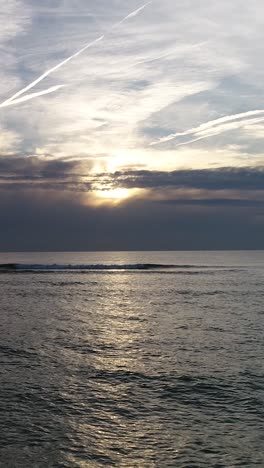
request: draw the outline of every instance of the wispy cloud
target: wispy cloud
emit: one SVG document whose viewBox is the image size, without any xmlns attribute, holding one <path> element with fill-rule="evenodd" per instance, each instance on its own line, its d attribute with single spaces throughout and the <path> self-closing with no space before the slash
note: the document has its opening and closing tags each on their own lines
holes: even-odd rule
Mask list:
<svg viewBox="0 0 264 468">
<path fill-rule="evenodd" d="M 263 10 L 261 0 L 235 0 L 236 8 L 229 1 L 203 0 L 189 7 L 189 0 L 178 2 L 175 9 L 175 0 L 140 4 L 140 0 L 119 1 L 111 0 L 96 2 L 91 0 L 57 1 L 47 0 L 44 8 L 35 0 L 10 0 L 0 19 L 0 43 L 2 59 L 0 74 L 0 91 L 2 106 L 0 114 L 1 131 L 0 140 L 4 146 L 6 132 L 13 136 L 8 139 L 9 152 L 25 154 L 50 154 L 54 158 L 81 155 L 85 159 L 93 159 L 93 170 L 114 170 L 129 166 L 163 170 L 173 170 L 178 168 L 217 167 L 224 165 L 244 165 L 250 163 L 257 165 L 261 164 L 264 129 L 262 109 L 255 114 L 255 109 L 261 109 L 264 96 L 262 84 L 263 68 L 260 45 L 263 41 Z M 245 113 L 249 108 L 254 114 Z M 201 142 L 195 146 L 194 140 Z"/>
</svg>

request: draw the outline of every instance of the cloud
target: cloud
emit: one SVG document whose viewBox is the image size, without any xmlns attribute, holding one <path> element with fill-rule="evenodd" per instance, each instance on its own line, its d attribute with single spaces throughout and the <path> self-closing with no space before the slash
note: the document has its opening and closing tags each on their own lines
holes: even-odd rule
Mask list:
<svg viewBox="0 0 264 468">
<path fill-rule="evenodd" d="M 22 98 L 17 99 L 24 94 L 46 78 L 74 59 L 82 54 L 88 49 L 100 42 L 105 38 L 105 35 L 100 35 L 100 36 L 91 42 L 90 42 L 76 52 L 46 71 L 35 80 L 25 87 L 3 102 L 0 107 L 6 107 L 12 104 L 16 104 L 31 99 L 35 98 L 39 96 L 53 92 L 61 88 L 63 85 L 54 86 L 46 90 L 37 93 L 33 93 Z M 116 28 L 137 15 L 150 4 L 153 2 L 150 1 L 139 8 L 131 12 L 118 23 L 112 27 L 112 29 Z"/>
<path fill-rule="evenodd" d="M 255 168 L 251 167 L 236 168 L 232 167 L 209 169 L 179 170 L 171 171 L 127 170 L 113 173 L 105 172 L 95 173 L 92 169 L 94 163 L 81 159 L 48 159 L 44 157 L 31 156 L 26 158 L 18 157 L 2 157 L 0 159 L 0 185 L 3 189 L 24 190 L 38 188 L 49 190 L 55 190 L 63 193 L 64 191 L 80 193 L 96 192 L 100 190 L 106 190 L 118 188 L 135 189 L 142 189 L 150 192 L 149 200 L 153 198 L 155 191 L 164 194 L 164 199 L 170 199 L 171 189 L 189 193 L 189 200 L 196 199 L 196 194 L 195 190 L 208 192 L 205 198 L 209 199 L 210 191 L 214 200 L 216 191 L 235 192 L 245 200 L 250 192 L 264 192 L 264 167 Z M 146 198 L 145 192 L 138 197 Z M 233 200 L 237 196 L 232 196 Z"/>
<path fill-rule="evenodd" d="M 164 230 L 171 228 L 171 236 L 159 227 L 160 244 L 156 235 L 155 245 L 186 246 L 177 235 L 181 227 L 175 219 L 180 219 L 185 227 L 188 223 L 207 240 L 206 226 L 214 237 L 208 213 L 217 224 L 217 211 L 225 224 L 230 212 L 244 211 L 244 220 L 239 217 L 242 226 L 261 211 L 263 175 L 255 166 L 263 166 L 263 65 L 261 45 L 263 41 L 263 10 L 261 0 L 244 1 L 204 0 L 190 4 L 189 0 L 178 2 L 176 9 L 174 0 L 155 2 L 134 20 L 115 30 L 111 28 L 130 10 L 137 12 L 140 1 L 134 0 L 128 2 L 79 0 L 72 2 L 47 0 L 44 7 L 35 0 L 9 0 L 0 18 L 0 44 L 2 57 L 0 88 L 1 102 L 13 95 L 13 105 L 2 107 L 0 115 L 1 197 L 6 198 L 6 205 L 1 205 L 8 221 L 8 203 L 13 217 L 27 209 L 41 224 L 40 215 L 51 225 L 55 206 L 62 210 L 69 227 L 71 215 L 79 228 L 94 229 L 78 219 L 89 215 L 102 229 L 106 229 L 103 216 L 120 224 L 128 222 L 131 230 L 133 225 L 128 219 L 129 213 L 134 221 L 138 235 L 152 234 L 143 220 L 145 215 L 152 227 L 163 223 Z M 93 212 L 93 196 L 98 188 L 142 188 L 139 199 L 128 202 L 111 212 L 101 208 Z M 106 40 L 76 56 L 72 62 L 56 68 L 84 44 L 89 44 L 110 30 Z M 132 246 L 132 235 L 123 228 L 124 240 L 110 223 L 108 235 L 117 235 L 120 245 Z M 150 146 L 150 142 L 177 134 L 176 139 L 160 145 Z M 55 70 L 46 76 L 43 89 L 37 81 L 44 71 Z M 45 241 L 34 220 L 27 222 Z M 108 246 L 100 232 L 98 244 Z M 205 225 L 200 227 L 198 213 L 202 213 Z M 137 238 L 137 246 L 148 245 L 146 236 L 142 245 Z M 23 195 L 24 202 L 18 211 L 19 199 Z M 4 169 L 4 160 L 10 159 L 10 165 Z M 187 228 L 183 228 L 181 236 L 188 236 Z M 74 245 L 74 237 L 63 244 Z M 25 83 L 31 83 L 32 88 L 25 90 Z M 23 93 L 14 98 L 18 90 L 24 89 Z M 97 246 L 94 235 L 90 245 Z M 220 226 L 219 233 L 216 245 L 220 245 Z M 110 247 L 118 244 L 112 238 Z M 13 226 L 22 227 L 14 220 Z M 80 245 L 86 246 L 84 237 Z M 197 144 L 188 144 L 195 139 Z"/>
<path fill-rule="evenodd" d="M 146 250 L 232 249 L 264 248 L 264 229 L 263 204 L 245 204 L 218 202 L 208 204 L 204 202 L 188 204 L 183 199 L 183 203 L 165 203 L 148 200 L 131 200 L 117 207 L 105 206 L 93 207 L 82 194 L 65 192 L 48 191 L 35 188 L 18 194 L 0 189 L 0 213 L 1 217 L 0 244 L 1 251 L 22 250 L 26 251 L 55 250 L 63 251 L 108 250 Z"/>
<path fill-rule="evenodd" d="M 178 72 L 179 78 L 176 85 L 173 76 L 183 53 L 189 57 L 201 47 L 194 41 L 175 41 L 172 25 L 174 19 L 170 19 L 168 29 L 165 22 L 171 13 L 171 4 L 167 1 L 161 9 L 156 2 L 148 10 L 148 15 L 139 15 L 137 21 L 128 21 L 126 28 L 120 28 L 117 34 L 110 34 L 107 41 L 100 41 L 100 48 L 90 49 L 90 53 L 77 56 L 73 67 L 62 67 L 46 77 L 48 90 L 57 85 L 49 81 L 58 80 L 58 86 L 62 83 L 71 83 L 71 86 L 57 94 L 53 92 L 49 99 L 23 101 L 23 105 L 17 109 L 14 105 L 3 109 L 1 116 L 21 137 L 21 152 L 34 152 L 36 146 L 41 147 L 45 146 L 45 151 L 67 155 L 73 152 L 72 148 L 75 144 L 75 152 L 79 152 L 81 147 L 89 153 L 106 153 L 106 147 L 110 159 L 123 140 L 130 147 L 141 147 L 145 144 L 138 131 L 152 115 L 187 96 L 212 87 L 213 80 L 203 77 L 201 73 L 196 76 L 183 76 Z M 35 81 L 29 79 L 45 67 L 49 71 L 64 61 L 57 59 L 68 54 L 88 37 L 91 41 L 103 30 L 110 30 L 116 22 L 116 18 L 124 13 L 127 6 L 117 9 L 112 1 L 104 4 L 104 10 L 101 4 L 93 4 L 77 0 L 75 16 L 57 17 L 55 23 L 51 18 L 47 24 L 36 4 L 32 3 L 32 27 L 21 45 L 17 37 L 16 67 L 7 67 L 9 74 L 16 74 L 22 82 L 28 81 L 35 85 Z M 56 12 L 65 10 L 65 6 L 61 3 L 56 6 Z M 88 9 L 93 15 L 94 21 L 84 16 Z M 131 6 L 138 10 L 138 2 L 131 1 Z M 164 23 L 159 23 L 161 10 L 164 16 Z M 98 129 L 97 122 L 103 122 L 104 126 Z M 81 11 L 84 15 L 83 22 L 78 16 Z M 145 83 L 141 88 L 137 83 Z"/>
<path fill-rule="evenodd" d="M 166 205 L 176 205 L 184 207 L 188 206 L 195 207 L 204 207 L 217 209 L 222 208 L 246 208 L 250 207 L 254 209 L 259 207 L 264 209 L 264 200 L 246 199 L 238 199 L 228 197 L 230 198 L 205 198 L 189 199 L 191 198 L 168 199 L 160 200 L 159 203 Z"/>
<path fill-rule="evenodd" d="M 82 161 L 77 159 L 73 160 L 51 159 L 35 156 L 29 156 L 25 158 L 15 156 L 9 157 L 2 156 L 0 159 L 0 188 L 3 192 L 8 191 L 15 193 L 27 192 L 34 190 L 44 190 L 52 192 L 56 191 L 58 195 L 65 192 L 86 193 L 91 192 L 96 190 L 96 184 L 104 180 L 103 176 L 98 177 L 90 172 L 91 167 L 91 163 Z"/>
<path fill-rule="evenodd" d="M 52 178 L 57 177 L 63 177 L 78 167 L 79 167 L 79 162 L 74 161 L 60 160 L 50 160 L 33 156 L 24 158 L 25 157 L 4 157 L 3 154 L 0 158 L 0 172 L 1 176 L 6 175 L 18 175 L 22 177 L 33 176 L 33 175 L 37 178 L 41 177 L 48 176 Z"/>
<path fill-rule="evenodd" d="M 24 98 L 18 99 L 20 96 L 37 85 L 40 82 L 70 61 L 81 54 L 86 50 L 95 44 L 101 41 L 105 37 L 100 35 L 100 37 L 88 44 L 84 47 L 72 55 L 53 67 L 48 70 L 35 80 L 21 90 L 16 93 L 11 97 L 3 102 L 0 107 L 6 107 L 15 101 L 17 103 L 22 102 L 20 101 L 26 100 L 27 96 Z M 37 97 L 40 93 L 36 93 L 29 95 L 32 97 Z M 60 88 L 63 85 L 59 85 L 61 86 L 53 87 L 53 91 Z M 41 92 L 43 94 L 47 93 L 47 89 Z"/>
<path fill-rule="evenodd" d="M 259 190 L 264 191 L 264 168 L 255 168 L 248 167 L 244 168 L 228 168 L 193 170 L 179 170 L 170 172 L 154 171 L 137 171 L 117 172 L 112 176 L 117 185 L 127 188 L 143 188 L 147 189 L 170 188 L 183 188 L 209 190 Z"/>
<path fill-rule="evenodd" d="M 23 1 L 17 0 L 10 0 L 1 8 L 0 21 L 0 44 L 1 58 L 0 81 L 0 100 L 10 88 L 14 88 L 20 84 L 20 77 L 15 74 L 17 61 L 14 47 L 17 38 L 23 38 L 28 30 L 30 29 L 31 21 L 31 7 Z"/>
</svg>

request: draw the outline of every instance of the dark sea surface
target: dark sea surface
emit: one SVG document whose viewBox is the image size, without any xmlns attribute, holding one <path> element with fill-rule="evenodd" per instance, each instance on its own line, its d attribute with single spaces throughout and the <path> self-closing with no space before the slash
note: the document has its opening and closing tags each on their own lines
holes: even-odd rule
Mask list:
<svg viewBox="0 0 264 468">
<path fill-rule="evenodd" d="M 0 314 L 0 468 L 65 467 L 76 468 L 97 467 L 177 467 L 181 468 L 208 467 L 264 467 L 264 252 L 141 252 L 127 253 L 112 253 L 0 254 Z"/>
</svg>

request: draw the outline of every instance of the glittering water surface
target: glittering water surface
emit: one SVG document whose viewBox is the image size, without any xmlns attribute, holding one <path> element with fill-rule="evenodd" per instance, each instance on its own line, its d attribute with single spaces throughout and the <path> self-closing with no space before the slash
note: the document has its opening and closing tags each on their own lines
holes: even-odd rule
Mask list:
<svg viewBox="0 0 264 468">
<path fill-rule="evenodd" d="M 76 265 L 174 265 L 174 268 L 108 270 L 4 271 L 0 273 L 1 296 L 0 351 L 0 467 L 99 467 L 103 466 L 134 467 L 263 467 L 264 407 L 263 331 L 264 327 L 264 252 L 209 253 L 203 252 L 136 253 L 63 254 L 0 254 L 0 263 Z"/>
</svg>

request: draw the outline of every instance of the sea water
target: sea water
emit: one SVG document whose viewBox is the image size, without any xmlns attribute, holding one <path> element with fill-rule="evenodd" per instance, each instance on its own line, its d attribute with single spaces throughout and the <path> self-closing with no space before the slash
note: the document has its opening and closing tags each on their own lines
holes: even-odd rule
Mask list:
<svg viewBox="0 0 264 468">
<path fill-rule="evenodd" d="M 264 252 L 104 252 L 98 253 L 46 253 L 0 254 L 0 434 L 0 466 L 4 468 L 64 467 L 79 468 L 108 466 L 113 467 L 263 467 L 264 413 L 264 301 Z"/>
</svg>

